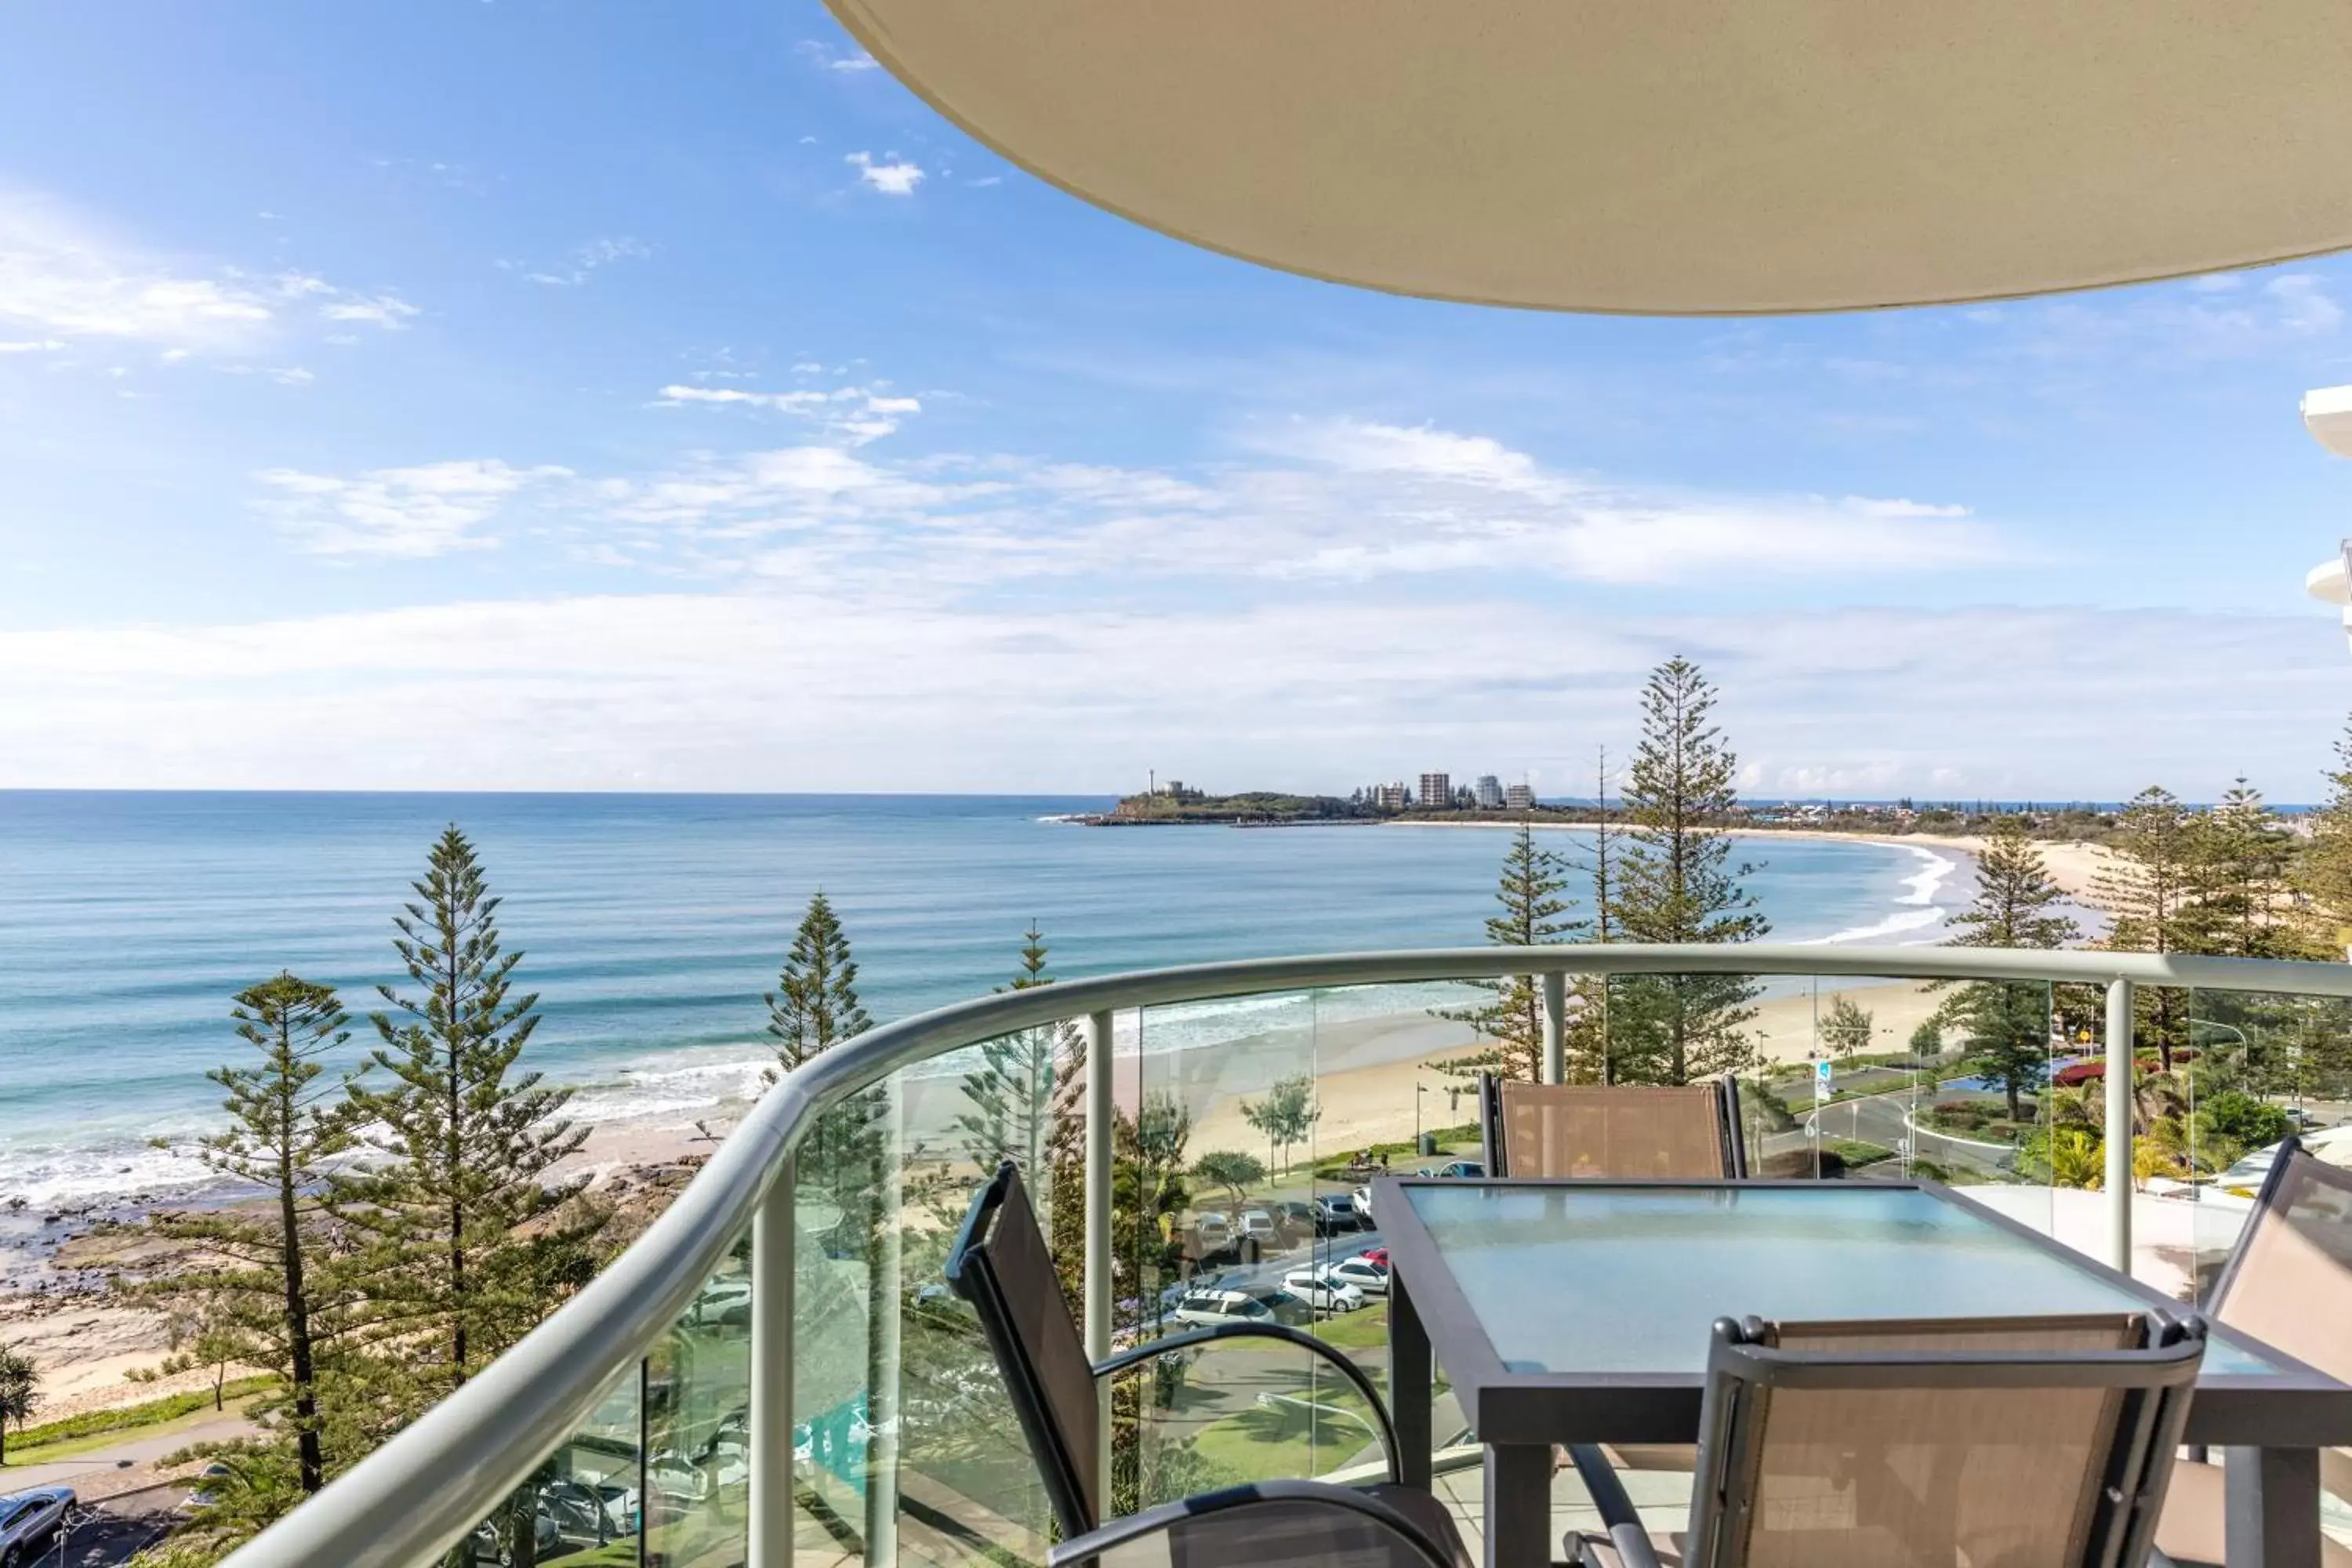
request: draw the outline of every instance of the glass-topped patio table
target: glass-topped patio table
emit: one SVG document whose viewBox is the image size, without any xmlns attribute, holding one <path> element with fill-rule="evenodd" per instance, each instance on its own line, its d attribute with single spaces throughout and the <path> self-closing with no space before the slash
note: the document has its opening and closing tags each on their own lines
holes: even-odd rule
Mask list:
<svg viewBox="0 0 2352 1568">
<path fill-rule="evenodd" d="M 1721 1317 L 1791 1321 L 1978 1317 L 2186 1309 L 2181 1304 L 1936 1184 L 1881 1182 L 1723 1183 L 1381 1179 L 1372 1200 L 1391 1251 L 1391 1394 L 1408 1482 L 1429 1485 L 1433 1358 L 1444 1367 L 1473 1436 L 1486 1447 L 1486 1560 L 1496 1568 L 1539 1568 L 1551 1561 L 1550 1489 L 1556 1443 L 1688 1444 L 1696 1440 L 1711 1323 Z M 2352 1443 L 2352 1390 L 2281 1352 L 2217 1328 L 2211 1333 L 2189 1417 L 2188 1442 L 2227 1447 L 2231 1566 L 2319 1563 L 2317 1448 Z"/>
</svg>

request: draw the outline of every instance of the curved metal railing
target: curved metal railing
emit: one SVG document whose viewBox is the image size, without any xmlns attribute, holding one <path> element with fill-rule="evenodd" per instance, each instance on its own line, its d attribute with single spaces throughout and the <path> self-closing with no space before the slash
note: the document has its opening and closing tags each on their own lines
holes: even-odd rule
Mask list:
<svg viewBox="0 0 2352 1568">
<path fill-rule="evenodd" d="M 580 1294 L 461 1389 L 306 1504 L 227 1559 L 230 1568 L 289 1568 L 310 1564 L 402 1568 L 430 1561 L 465 1537 L 589 1415 L 618 1370 L 643 1356 L 686 1310 L 732 1245 L 751 1225 L 807 1127 L 826 1109 L 905 1067 L 1009 1033 L 1102 1013 L 1286 991 L 1553 974 L 1712 973 L 2144 985 L 2352 998 L 2352 965 L 2105 952 L 1760 943 L 1732 946 L 1598 945 L 1411 951 L 1256 960 L 1146 971 L 992 994 L 874 1028 L 785 1075 L 755 1106 L 656 1223 Z"/>
</svg>

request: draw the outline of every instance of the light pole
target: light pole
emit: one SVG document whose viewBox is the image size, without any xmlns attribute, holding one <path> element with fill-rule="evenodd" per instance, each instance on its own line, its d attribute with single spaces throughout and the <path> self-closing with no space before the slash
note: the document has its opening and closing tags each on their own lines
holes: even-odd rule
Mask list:
<svg viewBox="0 0 2352 1568">
<path fill-rule="evenodd" d="M 1427 1091 L 1425 1083 L 1416 1078 L 1414 1088 L 1415 1129 L 1414 1150 L 1415 1158 L 1420 1153 L 1423 1127 L 1423 1100 Z"/>
</svg>

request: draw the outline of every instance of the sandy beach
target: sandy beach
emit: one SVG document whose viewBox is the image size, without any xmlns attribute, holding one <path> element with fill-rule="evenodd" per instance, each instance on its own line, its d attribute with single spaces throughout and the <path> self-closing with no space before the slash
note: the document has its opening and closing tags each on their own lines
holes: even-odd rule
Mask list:
<svg viewBox="0 0 2352 1568">
<path fill-rule="evenodd" d="M 1973 857 L 1983 852 L 1988 841 L 1979 835 L 1871 834 L 1808 829 L 1741 828 L 1725 830 L 1730 837 L 1761 839 L 1795 839 L 1823 842 L 1864 842 L 1911 848 L 1956 850 Z M 2096 877 L 2115 861 L 2113 855 L 2103 847 L 2090 844 L 2036 841 L 2052 881 L 2073 900 L 2088 902 Z M 1512 831 L 1518 825 L 1508 822 L 1461 821 L 1417 821 L 1401 817 L 1382 823 L 1381 826 Z M 1590 825 L 1538 822 L 1536 831 L 1589 831 Z"/>
</svg>

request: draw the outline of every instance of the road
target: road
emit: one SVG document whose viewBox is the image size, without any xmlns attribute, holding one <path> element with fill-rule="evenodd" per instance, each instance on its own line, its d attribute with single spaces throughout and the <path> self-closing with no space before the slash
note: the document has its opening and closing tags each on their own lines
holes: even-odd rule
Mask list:
<svg viewBox="0 0 2352 1568">
<path fill-rule="evenodd" d="M 2011 1147 L 1971 1141 L 1911 1126 L 1912 1094 L 1906 1089 L 1831 1103 L 1807 1114 L 1818 1120 L 1823 1139 L 1851 1139 L 1901 1152 L 1906 1140 L 1911 1140 L 1913 1157 L 1926 1159 L 1948 1170 L 1965 1170 L 1986 1180 L 2007 1180 L 2014 1177 L 2014 1152 Z M 1801 1119 L 1796 1129 L 1767 1135 L 1763 1146 L 1766 1156 L 1811 1149 L 1811 1142 Z"/>
</svg>

